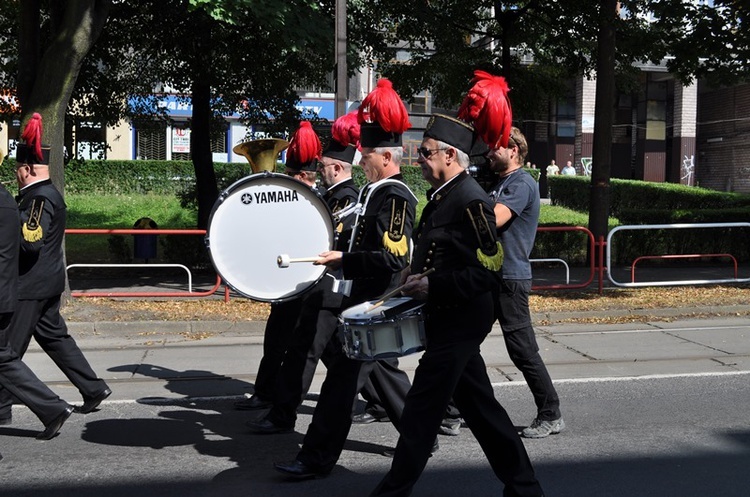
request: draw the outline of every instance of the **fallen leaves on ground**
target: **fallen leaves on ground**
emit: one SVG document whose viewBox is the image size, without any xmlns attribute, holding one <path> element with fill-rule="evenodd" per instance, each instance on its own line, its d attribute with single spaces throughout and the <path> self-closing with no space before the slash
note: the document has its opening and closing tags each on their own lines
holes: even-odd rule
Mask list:
<svg viewBox="0 0 750 497">
<path fill-rule="evenodd" d="M 727 285 L 720 286 L 662 287 L 648 287 L 624 289 L 605 289 L 601 295 L 596 290 L 586 291 L 563 290 L 535 292 L 530 296 L 530 306 L 533 313 L 547 313 L 588 311 L 631 310 L 630 316 L 570 318 L 576 322 L 632 322 L 644 319 L 653 320 L 653 316 L 649 316 L 648 310 L 668 308 L 685 308 L 685 315 L 691 315 L 690 308 L 701 307 L 744 305 L 750 304 L 750 286 Z M 68 303 L 64 310 L 65 317 L 70 321 L 86 322 L 91 321 L 234 321 L 258 321 L 267 319 L 270 309 L 270 304 L 242 298 L 232 298 L 228 302 L 218 299 L 171 299 L 167 300 L 147 299 L 77 298 Z"/>
</svg>

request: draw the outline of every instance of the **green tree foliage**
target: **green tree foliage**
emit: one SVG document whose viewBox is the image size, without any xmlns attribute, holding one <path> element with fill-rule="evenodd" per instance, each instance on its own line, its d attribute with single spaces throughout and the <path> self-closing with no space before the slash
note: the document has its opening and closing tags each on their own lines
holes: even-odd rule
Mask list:
<svg viewBox="0 0 750 497">
<path fill-rule="evenodd" d="M 325 87 L 327 73 L 332 69 L 332 19 L 321 6 L 302 0 L 287 2 L 257 1 L 227 13 L 227 19 L 214 17 L 224 11 L 211 8 L 211 2 L 190 2 L 186 0 L 134 1 L 115 3 L 107 28 L 86 69 L 86 78 L 77 89 L 76 107 L 70 110 L 77 116 L 97 116 L 112 124 L 126 115 L 141 127 L 155 123 L 154 118 L 168 120 L 165 111 L 157 108 L 159 90 L 173 92 L 193 104 L 193 114 L 188 124 L 191 129 L 191 151 L 196 174 L 200 226 L 205 227 L 218 191 L 210 150 L 211 137 L 221 135 L 226 129 L 225 116 L 238 112 L 246 122 L 266 125 L 264 131 L 279 135 L 296 126 L 300 116 L 295 106 L 298 100 L 296 87 Z"/>
<path fill-rule="evenodd" d="M 7 35 L 0 39 L 4 45 L 0 54 L 3 88 L 17 90 L 11 92 L 20 106 L 22 121 L 26 121 L 34 111 L 40 113 L 44 120 L 43 141 L 51 146 L 50 163 L 52 180 L 63 190 L 63 142 L 66 111 L 75 87 L 84 60 L 99 36 L 106 21 L 111 0 L 71 0 L 64 2 L 46 2 L 41 0 L 5 1 L 0 9 L 0 26 Z M 18 109 L 7 106 L 7 101 L 0 109 L 8 120 Z"/>
</svg>

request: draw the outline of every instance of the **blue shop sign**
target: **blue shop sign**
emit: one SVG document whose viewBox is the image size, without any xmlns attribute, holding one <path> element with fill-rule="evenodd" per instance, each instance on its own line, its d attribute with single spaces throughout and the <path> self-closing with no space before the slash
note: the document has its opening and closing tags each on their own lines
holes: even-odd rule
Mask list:
<svg viewBox="0 0 750 497">
<path fill-rule="evenodd" d="M 316 115 L 321 118 L 333 121 L 335 117 L 335 102 L 331 99 L 302 99 L 296 106 L 301 112 L 304 118 L 311 118 Z M 193 106 L 190 98 L 178 97 L 174 95 L 161 95 L 150 97 L 156 99 L 156 104 L 159 109 L 165 109 L 170 117 L 192 117 Z M 135 108 L 138 102 L 147 99 L 148 97 L 130 97 L 129 102 L 130 108 Z M 237 113 L 233 113 L 231 117 L 238 118 L 241 116 Z"/>
</svg>

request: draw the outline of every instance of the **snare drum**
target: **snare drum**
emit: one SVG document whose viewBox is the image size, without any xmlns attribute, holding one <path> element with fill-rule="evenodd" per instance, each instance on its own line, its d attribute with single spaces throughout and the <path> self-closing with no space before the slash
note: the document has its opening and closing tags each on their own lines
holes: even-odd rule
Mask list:
<svg viewBox="0 0 750 497">
<path fill-rule="evenodd" d="M 373 360 L 404 356 L 424 350 L 426 342 L 422 309 L 424 303 L 407 297 L 388 299 L 383 305 L 369 311 L 374 302 L 366 302 L 347 309 L 341 313 L 339 329 L 345 353 L 350 359 L 365 360 Z"/>
<path fill-rule="evenodd" d="M 288 176 L 266 172 L 246 177 L 229 186 L 220 196 L 212 210 L 205 240 L 215 270 L 225 283 L 243 296 L 260 301 L 273 302 L 289 300 L 298 296 L 316 284 L 324 275 L 326 267 L 303 262 L 280 268 L 276 258 L 283 253 L 293 258 L 315 256 L 333 247 L 335 232 L 330 210 L 318 192 Z"/>
</svg>

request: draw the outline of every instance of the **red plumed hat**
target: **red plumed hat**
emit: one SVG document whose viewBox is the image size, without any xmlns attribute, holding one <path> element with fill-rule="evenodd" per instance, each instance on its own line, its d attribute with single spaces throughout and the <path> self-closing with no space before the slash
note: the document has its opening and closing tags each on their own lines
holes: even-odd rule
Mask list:
<svg viewBox="0 0 750 497">
<path fill-rule="evenodd" d="M 332 137 L 327 146 L 323 152 L 323 156 L 342 161 L 350 164 L 353 162 L 356 151 L 359 147 L 360 135 L 360 125 L 358 121 L 358 112 L 355 110 L 336 119 L 332 126 Z"/>
<path fill-rule="evenodd" d="M 377 82 L 376 88 L 369 93 L 362 102 L 358 110 L 358 120 L 361 126 L 361 145 L 365 147 L 389 147 L 402 146 L 401 135 L 411 127 L 408 112 L 403 102 L 394 89 L 390 80 L 383 78 Z"/>
<path fill-rule="evenodd" d="M 317 169 L 317 160 L 321 158 L 322 148 L 321 142 L 317 134 L 312 127 L 311 123 L 307 121 L 302 121 L 291 139 L 290 145 L 287 150 L 286 161 L 286 166 L 292 169 L 314 171 Z"/>
<path fill-rule="evenodd" d="M 336 119 L 332 126 L 332 139 L 343 145 L 350 145 L 358 146 L 360 139 L 360 125 L 358 119 L 358 111 L 354 110 Z"/>
<path fill-rule="evenodd" d="M 23 163 L 30 163 L 47 165 L 49 162 L 49 147 L 43 147 L 41 138 L 43 129 L 42 118 L 39 113 L 34 113 L 26 125 L 21 136 L 25 143 L 18 145 L 16 160 Z"/>
<path fill-rule="evenodd" d="M 476 70 L 472 82 L 472 87 L 464 99 L 458 112 L 459 118 L 473 125 L 477 133 L 490 148 L 495 148 L 499 146 L 507 147 L 512 125 L 512 110 L 508 97 L 509 87 L 504 77 L 492 75 L 484 71 Z"/>
</svg>

